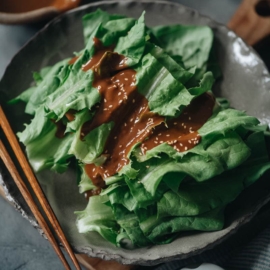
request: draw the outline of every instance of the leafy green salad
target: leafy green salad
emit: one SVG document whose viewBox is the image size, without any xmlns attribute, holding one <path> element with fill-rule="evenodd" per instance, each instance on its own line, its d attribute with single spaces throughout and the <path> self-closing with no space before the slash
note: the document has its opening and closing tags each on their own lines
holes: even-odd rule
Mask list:
<svg viewBox="0 0 270 270">
<path fill-rule="evenodd" d="M 137 247 L 169 243 L 184 231 L 208 231 L 221 230 L 224 225 L 224 209 L 231 202 L 247 187 L 257 181 L 270 166 L 265 137 L 268 133 L 267 126 L 261 125 L 257 119 L 241 111 L 230 108 L 226 100 L 215 97 L 211 90 L 215 80 L 220 74 L 213 52 L 213 33 L 210 27 L 181 25 L 159 26 L 150 28 L 145 25 L 144 12 L 138 20 L 119 15 L 111 15 L 100 9 L 83 17 L 85 48 L 73 56 L 33 74 L 36 84 L 14 99 L 9 103 L 26 102 L 26 114 L 33 115 L 33 119 L 17 137 L 25 146 L 29 161 L 36 172 L 47 169 L 60 173 L 65 172 L 72 160 L 77 164 L 79 192 L 87 195 L 88 201 L 86 208 L 77 212 L 77 227 L 80 233 L 97 232 L 108 241 L 120 247 Z"/>
</svg>

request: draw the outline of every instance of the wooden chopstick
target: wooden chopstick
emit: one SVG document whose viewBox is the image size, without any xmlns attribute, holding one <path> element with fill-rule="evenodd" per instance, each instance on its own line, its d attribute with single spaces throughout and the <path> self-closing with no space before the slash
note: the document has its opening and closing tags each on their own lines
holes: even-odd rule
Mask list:
<svg viewBox="0 0 270 270">
<path fill-rule="evenodd" d="M 1 140 L 0 141 L 0 156 L 8 170 L 13 178 L 23 197 L 27 203 L 44 232 L 51 243 L 57 254 L 61 260 L 66 269 L 70 269 L 70 268 L 64 256 L 61 251 L 61 250 L 50 229 L 43 217 L 39 211 L 31 195 L 22 179 L 19 174 L 17 170 Z"/>
<path fill-rule="evenodd" d="M 30 185 L 34 192 L 41 206 L 48 218 L 54 230 L 66 249 L 71 259 L 77 270 L 81 269 L 76 257 L 71 248 L 54 213 L 43 192 L 31 168 L 31 167 L 22 150 L 15 135 L 12 130 L 10 125 L 1 106 L 0 107 L 0 124 L 13 150 L 18 161 L 24 172 L 28 180 Z M 61 250 L 56 243 L 52 243 L 53 247 L 56 248 L 56 246 Z M 42 223 L 44 226 L 43 222 Z"/>
</svg>

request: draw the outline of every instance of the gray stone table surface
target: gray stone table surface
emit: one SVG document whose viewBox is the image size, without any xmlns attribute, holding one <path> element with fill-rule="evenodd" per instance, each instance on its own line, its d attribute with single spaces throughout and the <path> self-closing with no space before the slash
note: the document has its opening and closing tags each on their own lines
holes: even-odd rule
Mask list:
<svg viewBox="0 0 270 270">
<path fill-rule="evenodd" d="M 39 234 L 15 209 L 7 203 L 4 199 L 0 198 L 0 270 L 53 270 L 64 269 L 49 243 L 43 238 Z M 7 65 L 13 56 L 27 40 L 35 34 L 43 25 L 19 25 L 13 26 L 0 24 L 0 76 L 1 78 Z M 239 0 L 175 0 L 172 2 L 177 2 L 198 10 L 202 13 L 209 16 L 222 23 L 226 23 L 234 13 L 241 1 Z"/>
</svg>

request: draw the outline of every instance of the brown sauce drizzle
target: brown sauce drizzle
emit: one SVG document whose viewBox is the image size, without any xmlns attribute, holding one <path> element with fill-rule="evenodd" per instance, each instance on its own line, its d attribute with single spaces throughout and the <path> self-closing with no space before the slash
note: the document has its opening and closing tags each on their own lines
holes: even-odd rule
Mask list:
<svg viewBox="0 0 270 270">
<path fill-rule="evenodd" d="M 198 133 L 198 129 L 205 123 L 212 114 L 214 103 L 214 98 L 206 93 L 196 98 L 186 107 L 178 118 L 172 119 L 158 126 L 148 139 L 143 142 L 141 146 L 141 150 L 143 154 L 147 151 L 165 142 L 170 145 L 176 150 L 180 152 L 183 152 L 188 150 L 199 144 L 201 138 Z"/>
<path fill-rule="evenodd" d="M 52 122 L 56 125 L 56 129 L 55 136 L 60 139 L 64 138 L 65 134 L 66 126 L 63 122 L 62 119 L 56 122 L 55 120 L 52 120 Z"/>
<path fill-rule="evenodd" d="M 73 65 L 77 60 L 79 57 L 80 56 L 74 56 L 74 57 L 70 59 L 68 63 L 69 65 Z"/>
<path fill-rule="evenodd" d="M 104 179 L 117 173 L 124 166 L 129 162 L 127 155 L 135 144 L 141 143 L 140 147 L 142 154 L 162 143 L 167 143 L 180 152 L 186 151 L 192 148 L 200 142 L 200 137 L 197 131 L 207 120 L 212 114 L 214 103 L 214 98 L 208 94 L 204 94 L 193 100 L 184 110 L 179 117 L 167 121 L 164 117 L 158 115 L 150 111 L 147 99 L 137 91 L 136 82 L 136 71 L 126 66 L 125 61 L 125 57 L 113 52 L 114 46 L 106 47 L 96 38 L 94 38 L 95 52 L 93 56 L 86 64 L 82 66 L 82 70 L 86 72 L 91 69 L 94 74 L 94 79 L 93 86 L 97 89 L 101 96 L 101 102 L 95 107 L 96 111 L 94 118 L 83 124 L 81 131 L 81 140 L 92 130 L 104 123 L 114 122 L 114 126 L 108 137 L 103 154 L 108 158 L 102 166 L 97 166 L 93 164 L 85 164 L 85 171 L 94 184 L 98 189 L 88 194 L 87 197 L 99 194 L 100 190 L 106 186 Z M 74 116 L 74 112 L 67 112 L 66 117 L 71 121 Z M 76 57 L 70 60 L 70 64 L 73 64 L 77 59 Z"/>
<path fill-rule="evenodd" d="M 76 120 L 75 119 L 75 115 L 77 111 L 72 109 L 69 110 L 69 111 L 65 113 L 65 115 L 69 122 Z"/>
<path fill-rule="evenodd" d="M 88 191 L 87 190 L 84 194 L 87 201 L 90 197 L 97 195 L 99 195 L 101 193 L 102 189 L 100 188 L 96 189 L 93 189 Z"/>
<path fill-rule="evenodd" d="M 93 164 L 86 164 L 85 169 L 87 174 L 96 186 L 100 188 L 105 188 L 105 178 L 113 175 L 129 162 L 127 156 L 129 152 L 135 144 L 142 142 L 141 147 L 142 154 L 158 145 L 166 142 L 179 152 L 186 151 L 190 149 L 199 143 L 200 137 L 197 131 L 207 120 L 211 116 L 214 103 L 213 97 L 208 94 L 204 94 L 192 101 L 178 118 L 170 120 L 166 122 L 165 118 L 151 112 L 149 108 L 147 99 L 137 91 L 136 84 L 136 71 L 125 66 L 125 60 L 124 56 L 113 53 L 113 46 L 108 47 L 104 47 L 98 39 L 94 39 L 95 47 L 95 55 L 81 68 L 85 71 L 92 69 L 94 72 L 94 81 L 93 86 L 97 88 L 102 98 L 93 119 L 83 125 L 81 132 L 82 139 L 92 130 L 102 124 L 114 121 L 114 127 L 109 136 L 106 143 L 104 154 L 108 158 L 102 166 L 97 166 Z"/>
</svg>

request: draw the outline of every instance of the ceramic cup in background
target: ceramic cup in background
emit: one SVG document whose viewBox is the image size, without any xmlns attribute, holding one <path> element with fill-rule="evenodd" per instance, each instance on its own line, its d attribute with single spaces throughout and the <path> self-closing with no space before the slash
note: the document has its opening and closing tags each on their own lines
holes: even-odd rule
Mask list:
<svg viewBox="0 0 270 270">
<path fill-rule="evenodd" d="M 32 0 L 23 1 L 19 0 L 0 0 L 0 23 L 9 24 L 15 24 L 28 23 L 40 21 L 44 20 L 49 19 L 61 13 L 78 6 L 81 0 L 38 0 L 40 1 Z"/>
</svg>

